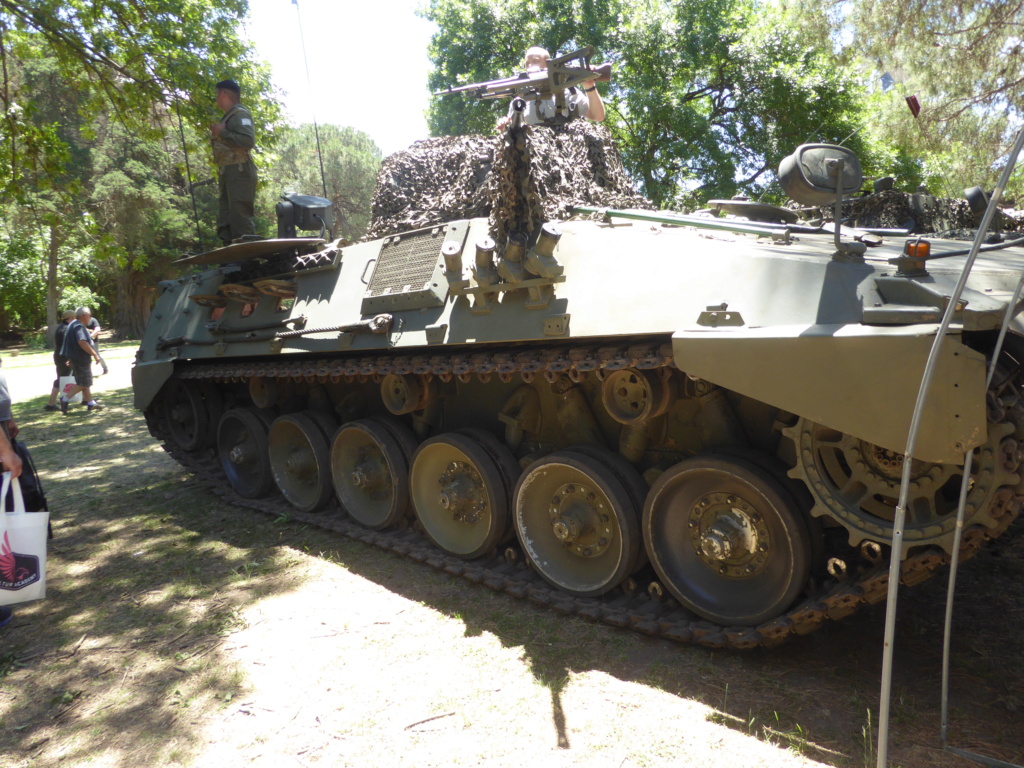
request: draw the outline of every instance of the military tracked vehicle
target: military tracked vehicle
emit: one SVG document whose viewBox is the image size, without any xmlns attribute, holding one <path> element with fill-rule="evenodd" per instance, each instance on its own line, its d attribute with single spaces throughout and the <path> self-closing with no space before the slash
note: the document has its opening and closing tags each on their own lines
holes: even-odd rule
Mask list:
<svg viewBox="0 0 1024 768">
<path fill-rule="evenodd" d="M 313 522 L 556 610 L 683 641 L 738 648 L 775 644 L 886 598 L 888 557 L 910 420 L 927 356 L 967 253 L 965 243 L 800 223 L 790 209 L 725 200 L 717 217 L 578 207 L 572 217 L 525 232 L 495 229 L 495 217 L 455 220 L 358 244 L 307 237 L 242 243 L 183 261 L 193 272 L 163 283 L 133 371 L 136 405 L 167 450 L 232 502 Z M 985 247 L 967 284 L 939 358 L 913 462 L 901 572 L 905 584 L 920 583 L 950 559 L 964 454 L 973 451 L 963 555 L 1003 533 L 1021 510 L 1022 478 L 1024 324 L 1016 306 L 1008 340 L 986 392 L 986 365 L 1024 263 L 1020 240 Z M 857 157 L 835 146 L 805 145 L 783 164 L 779 174 L 790 196 L 805 205 L 829 205 L 861 187 Z M 294 198 L 289 221 L 320 221 L 316 199 Z"/>
</svg>

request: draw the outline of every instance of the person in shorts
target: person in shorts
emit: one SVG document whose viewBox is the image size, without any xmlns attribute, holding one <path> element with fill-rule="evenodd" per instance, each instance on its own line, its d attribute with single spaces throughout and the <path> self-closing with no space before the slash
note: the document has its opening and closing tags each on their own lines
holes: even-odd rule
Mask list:
<svg viewBox="0 0 1024 768">
<path fill-rule="evenodd" d="M 89 411 L 100 410 L 104 406 L 92 398 L 91 389 L 93 378 L 91 367 L 91 361 L 101 362 L 98 352 L 93 348 L 87 326 L 92 312 L 86 307 L 78 307 L 75 312 L 76 319 L 70 323 L 67 329 L 62 347 L 62 353 L 70 362 L 77 384 L 60 396 L 59 405 L 63 414 L 68 414 L 69 398 L 81 391 Z"/>
<path fill-rule="evenodd" d="M 72 374 L 70 362 L 63 354 L 63 343 L 68 326 L 75 318 L 75 311 L 67 310 L 63 313 L 61 321 L 56 327 L 54 337 L 54 350 L 53 357 L 56 369 L 56 377 L 54 381 L 48 403 L 43 407 L 46 412 L 54 412 L 58 410 L 56 403 L 59 392 L 61 378 Z"/>
<path fill-rule="evenodd" d="M 93 316 L 86 325 L 90 338 L 91 344 L 96 352 L 99 354 L 98 343 L 98 338 L 102 329 L 97 319 Z M 101 354 L 99 360 L 102 370 L 102 375 L 108 374 L 108 367 Z"/>
</svg>

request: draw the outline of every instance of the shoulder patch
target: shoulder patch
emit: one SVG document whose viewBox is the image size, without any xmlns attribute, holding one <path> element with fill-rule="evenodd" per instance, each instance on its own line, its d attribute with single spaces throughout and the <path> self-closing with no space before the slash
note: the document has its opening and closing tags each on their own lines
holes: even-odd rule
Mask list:
<svg viewBox="0 0 1024 768">
<path fill-rule="evenodd" d="M 252 120 L 248 118 L 241 118 L 241 124 L 245 126 L 252 126 Z"/>
</svg>

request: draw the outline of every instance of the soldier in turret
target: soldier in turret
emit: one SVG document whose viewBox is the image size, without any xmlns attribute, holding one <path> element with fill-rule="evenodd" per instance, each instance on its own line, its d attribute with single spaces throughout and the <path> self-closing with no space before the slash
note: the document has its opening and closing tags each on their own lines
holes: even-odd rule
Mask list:
<svg viewBox="0 0 1024 768">
<path fill-rule="evenodd" d="M 243 236 L 255 234 L 253 223 L 255 194 L 257 181 L 257 171 L 250 154 L 255 144 L 254 124 L 250 112 L 240 104 L 240 88 L 236 81 L 229 79 L 217 83 L 216 105 L 225 112 L 220 121 L 211 125 L 211 141 L 215 163 L 218 167 L 219 189 L 219 205 L 217 225 L 218 236 L 226 245 Z"/>
<path fill-rule="evenodd" d="M 554 97 L 541 100 L 528 100 L 523 115 L 523 122 L 530 125 L 547 125 L 562 124 L 568 119 L 584 117 L 596 122 L 602 122 L 605 118 L 605 107 L 594 82 L 588 82 L 581 86 L 567 89 L 565 95 L 565 105 L 568 115 L 558 115 Z M 546 70 L 550 56 L 547 50 L 538 46 L 532 46 L 525 52 L 523 65 L 527 73 Z M 503 130 L 511 123 L 514 107 L 510 104 L 508 115 L 497 122 L 497 130 Z"/>
</svg>

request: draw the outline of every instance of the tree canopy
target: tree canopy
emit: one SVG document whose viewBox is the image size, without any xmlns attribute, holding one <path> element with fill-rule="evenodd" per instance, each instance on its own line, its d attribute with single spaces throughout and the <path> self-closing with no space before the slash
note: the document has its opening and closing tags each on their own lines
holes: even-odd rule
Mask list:
<svg viewBox="0 0 1024 768">
<path fill-rule="evenodd" d="M 854 133 L 862 116 L 855 84 L 822 49 L 806 45 L 786 33 L 774 5 L 753 0 L 540 0 L 432 0 L 425 14 L 440 27 L 429 48 L 434 68 L 428 79 L 431 89 L 506 76 L 517 70 L 524 48 L 535 43 L 563 53 L 592 43 L 615 67 L 611 84 L 601 86 L 608 111 L 607 120 L 616 137 L 627 169 L 641 181 L 644 193 L 660 205 L 684 206 L 702 198 L 730 196 L 739 190 L 755 196 L 764 193 L 773 178 L 767 172 L 800 143 L 811 140 L 838 142 Z M 434 100 L 429 113 L 430 128 L 435 135 L 493 131 L 496 116 L 507 105 L 475 104 L 459 96 Z"/>
<path fill-rule="evenodd" d="M 163 0 L 145 3 L 123 0 L 0 0 L 0 104 L 3 110 L 4 131 L 0 132 L 0 155 L 9 160 L 0 165 L 0 199 L 9 199 L 25 189 L 22 174 L 30 168 L 36 183 L 50 183 L 61 173 L 66 145 L 55 134 L 56 126 L 41 113 L 31 87 L 21 75 L 25 62 L 44 58 L 50 62 L 75 106 L 86 117 L 109 111 L 116 120 L 137 133 L 155 136 L 169 129 L 162 116 L 180 108 L 183 119 L 198 129 L 219 116 L 213 107 L 214 83 L 231 76 L 241 84 L 246 102 L 259 110 L 265 145 L 279 117 L 279 106 L 272 96 L 268 68 L 254 57 L 253 49 L 238 34 L 248 7 L 246 0 Z"/>
<path fill-rule="evenodd" d="M 1024 117 L 1024 0 L 868 0 L 853 4 L 848 22 L 854 31 L 852 46 L 871 60 L 879 72 L 892 71 L 916 87 L 925 88 L 937 97 L 932 105 L 937 120 L 950 119 L 976 107 L 1019 118 Z"/>
<path fill-rule="evenodd" d="M 274 202 L 283 191 L 321 196 L 325 194 L 331 200 L 334 214 L 334 233 L 351 241 L 359 239 L 368 228 L 376 175 L 381 163 L 381 151 L 366 133 L 352 128 L 329 125 L 319 125 L 320 150 L 322 154 L 324 177 L 320 177 L 320 165 L 317 154 L 316 130 L 312 124 L 303 124 L 296 128 L 286 127 L 281 130 L 277 147 L 278 159 L 265 170 L 263 188 L 267 202 L 261 207 L 272 211 Z"/>
<path fill-rule="evenodd" d="M 1024 124 L 1024 0 L 865 0 L 856 3 L 834 0 L 787 0 L 786 4 L 790 21 L 809 42 L 832 50 L 838 62 L 872 86 L 871 106 L 874 117 L 868 124 L 869 139 L 883 149 L 901 148 L 906 155 L 916 158 L 922 178 L 936 194 L 961 195 L 963 186 L 994 184 L 1014 135 Z M 905 97 L 914 96 L 922 108 L 915 119 L 906 106 Z M 1013 187 L 1018 195 L 1024 192 L 1024 177 L 1018 175 Z"/>
</svg>

